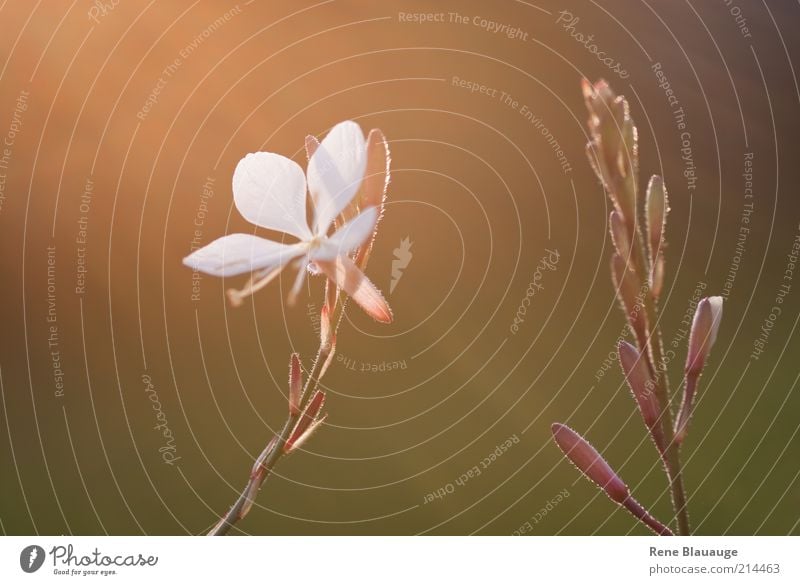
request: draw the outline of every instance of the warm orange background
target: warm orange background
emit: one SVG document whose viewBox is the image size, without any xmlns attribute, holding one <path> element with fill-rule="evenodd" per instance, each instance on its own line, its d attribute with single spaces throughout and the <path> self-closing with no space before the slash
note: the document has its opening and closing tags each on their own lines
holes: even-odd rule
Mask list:
<svg viewBox="0 0 800 585">
<path fill-rule="evenodd" d="M 317 279 L 293 309 L 284 306 L 285 280 L 234 311 L 224 303 L 224 289 L 243 282 L 203 278 L 198 301 L 192 300 L 191 272 L 179 263 L 189 250 L 205 182 L 211 177 L 214 191 L 201 229 L 203 241 L 249 228 L 232 205 L 229 177 L 245 153 L 268 149 L 304 163 L 303 139 L 347 118 L 384 130 L 393 151 L 392 184 L 369 275 L 388 295 L 394 249 L 410 237 L 413 257 L 390 298 L 397 321 L 382 327 L 352 309 L 339 337 L 340 360 L 327 376 L 329 422 L 303 452 L 282 462 L 241 529 L 246 532 L 288 534 L 511 534 L 566 488 L 570 495 L 533 526 L 536 534 L 643 532 L 562 460 L 547 430 L 553 420 L 567 421 L 590 438 L 655 514 L 670 517 L 664 478 L 617 368 L 595 379 L 623 326 L 608 277 L 607 201 L 584 159 L 585 115 L 578 80 L 605 77 L 628 98 L 640 129 L 643 179 L 652 172 L 664 173 L 672 198 L 663 336 L 673 340 L 698 282 L 719 293 L 735 254 L 744 194 L 744 153 L 754 152 L 755 213 L 684 454 L 693 522 L 699 533 L 799 533 L 797 342 L 798 281 L 758 361 L 748 356 L 772 307 L 798 227 L 798 89 L 790 63 L 799 61 L 796 4 L 739 2 L 752 36 L 744 37 L 725 3 L 572 2 L 577 27 L 631 72 L 624 81 L 610 71 L 556 23 L 562 4 L 551 2 L 132 2 L 124 0 L 93 22 L 87 14 L 95 4 L 83 1 L 5 2 L 0 14 L 0 137 L 7 137 L 21 92 L 29 92 L 7 168 L 0 217 L 2 304 L 0 455 L 0 520 L 5 533 L 200 533 L 210 526 L 242 487 L 253 459 L 285 416 L 286 363 L 292 350 L 309 362 L 316 347 L 311 318 L 323 291 Z M 686 112 L 699 182 L 692 195 L 682 174 L 681 137 L 651 66 L 659 61 Z M 55 246 L 55 311 L 65 395 L 56 397 L 48 320 L 47 246 Z M 559 250 L 558 268 L 547 272 L 516 335 L 509 328 L 545 249 Z M 165 464 L 143 375 L 151 379 L 174 438 L 176 464 Z M 424 504 L 426 495 L 453 483 L 514 434 L 521 441 L 447 497 Z M 398 12 L 459 12 L 468 23 L 401 23 Z M 86 293 L 76 294 L 79 218 L 87 215 Z M 566 174 L 542 132 L 521 115 L 522 105 L 542 120 L 572 167 Z M 481 18 L 519 27 L 526 38 L 511 39 L 480 27 Z M 168 66 L 178 60 L 148 114 L 136 118 Z M 494 97 L 455 86 L 454 76 L 498 90 Z M 383 362 L 404 364 L 389 372 L 357 371 Z M 95 185 L 88 210 L 80 206 L 88 178 Z M 669 372 L 680 383 L 682 346 Z M 204 38 L 201 34 L 231 9 L 230 17 Z M 502 91 L 519 103 L 516 110 L 499 99 Z"/>
</svg>

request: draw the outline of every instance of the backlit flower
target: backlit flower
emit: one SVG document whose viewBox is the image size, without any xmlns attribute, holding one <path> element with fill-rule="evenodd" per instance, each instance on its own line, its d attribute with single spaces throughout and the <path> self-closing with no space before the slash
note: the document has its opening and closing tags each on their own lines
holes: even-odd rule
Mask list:
<svg viewBox="0 0 800 585">
<path fill-rule="evenodd" d="M 238 163 L 233 176 L 233 193 L 235 205 L 244 218 L 257 226 L 294 236 L 298 242 L 282 243 L 251 234 L 237 233 L 222 237 L 184 258 L 184 264 L 194 270 L 221 277 L 252 273 L 252 279 L 242 291 L 229 291 L 229 297 L 234 304 L 267 284 L 291 264 L 299 270 L 288 299 L 292 302 L 302 285 L 307 269 L 323 273 L 374 318 L 382 322 L 392 322 L 392 313 L 382 295 L 351 258 L 351 253 L 370 243 L 379 215 L 377 207 L 366 207 L 329 235 L 334 222 L 350 205 L 362 184 L 367 166 L 367 145 L 360 127 L 352 121 L 345 121 L 335 126 L 310 156 L 306 175 L 296 162 L 277 154 L 265 152 L 250 153 Z M 312 203 L 311 222 L 307 220 L 306 208 L 307 190 Z"/>
</svg>

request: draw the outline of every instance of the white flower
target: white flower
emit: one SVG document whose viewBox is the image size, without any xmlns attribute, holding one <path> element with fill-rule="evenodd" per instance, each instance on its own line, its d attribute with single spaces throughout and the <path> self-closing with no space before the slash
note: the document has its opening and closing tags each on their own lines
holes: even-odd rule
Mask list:
<svg viewBox="0 0 800 585">
<path fill-rule="evenodd" d="M 216 276 L 226 277 L 246 273 L 255 273 L 248 292 L 253 292 L 273 279 L 291 262 L 299 269 L 289 300 L 300 290 L 308 265 L 317 268 L 358 303 L 369 315 L 382 322 L 391 322 L 392 314 L 381 294 L 351 259 L 350 254 L 368 241 L 374 231 L 379 216 L 376 207 L 367 207 L 329 236 L 329 231 L 334 221 L 351 202 L 359 189 L 367 166 L 367 147 L 361 128 L 353 121 L 345 121 L 335 126 L 309 158 L 307 177 L 295 162 L 278 154 L 263 152 L 249 154 L 238 163 L 233 176 L 233 192 L 235 205 L 244 218 L 257 226 L 289 234 L 300 240 L 295 243 L 285 244 L 250 234 L 241 233 L 224 236 L 184 258 L 183 263 L 192 269 Z M 312 201 L 312 222 L 308 224 L 306 213 L 307 187 Z"/>
</svg>

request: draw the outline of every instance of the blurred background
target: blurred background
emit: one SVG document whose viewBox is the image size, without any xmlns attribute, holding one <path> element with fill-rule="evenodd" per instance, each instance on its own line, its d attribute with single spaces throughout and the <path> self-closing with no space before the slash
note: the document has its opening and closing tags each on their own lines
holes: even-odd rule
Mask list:
<svg viewBox="0 0 800 585">
<path fill-rule="evenodd" d="M 800 41 L 792 28 L 800 9 L 791 2 L 519 2 L 198 1 L 189 3 L 59 1 L 5 2 L 0 9 L 0 265 L 2 280 L 0 371 L 0 526 L 5 534 L 196 534 L 206 531 L 235 499 L 261 449 L 285 419 L 287 364 L 292 350 L 309 366 L 317 345 L 315 329 L 323 293 L 322 279 L 313 279 L 294 308 L 283 302 L 292 277 L 266 288 L 237 310 L 226 304 L 224 291 L 246 279 L 196 278 L 180 261 L 193 249 L 226 233 L 253 230 L 232 205 L 231 174 L 247 152 L 265 150 L 289 156 L 305 167 L 303 140 L 347 119 L 382 129 L 391 144 L 392 177 L 387 208 L 368 272 L 394 308 L 395 323 L 380 326 L 352 307 L 338 336 L 338 356 L 326 378 L 328 421 L 303 451 L 283 460 L 236 532 L 264 534 L 645 534 L 629 515 L 611 503 L 562 458 L 549 433 L 552 421 L 567 422 L 593 442 L 646 506 L 667 522 L 672 517 L 666 481 L 612 353 L 625 328 L 609 278 L 608 200 L 585 160 L 586 118 L 579 80 L 604 78 L 628 99 L 639 129 L 642 184 L 652 172 L 663 174 L 670 194 L 666 285 L 661 322 L 674 389 L 680 385 L 693 297 L 725 294 L 723 326 L 704 377 L 683 458 L 693 527 L 698 534 L 799 534 L 800 458 L 798 373 L 800 277 L 794 266 L 800 232 L 797 63 Z"/>
</svg>

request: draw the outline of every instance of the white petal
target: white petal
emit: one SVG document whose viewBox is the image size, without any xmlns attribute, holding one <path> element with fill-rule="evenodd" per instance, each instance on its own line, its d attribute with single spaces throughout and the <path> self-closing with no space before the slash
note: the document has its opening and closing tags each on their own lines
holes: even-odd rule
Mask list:
<svg viewBox="0 0 800 585">
<path fill-rule="evenodd" d="M 248 234 L 232 234 L 220 238 L 197 250 L 183 259 L 183 264 L 194 270 L 217 276 L 225 277 L 279 266 L 304 253 L 305 244 L 295 244 L 289 245 L 276 242 Z"/>
<path fill-rule="evenodd" d="M 364 135 L 356 122 L 346 121 L 335 126 L 328 134 L 311 157 L 308 167 L 308 187 L 316 202 L 314 225 L 314 233 L 320 235 L 325 234 L 334 219 L 354 197 L 362 181 L 366 166 L 366 152 Z"/>
<path fill-rule="evenodd" d="M 331 260 L 339 256 L 346 255 L 361 245 L 372 235 L 377 219 L 377 210 L 374 206 L 365 210 L 356 217 L 339 228 L 330 238 L 326 238 L 321 246 L 308 255 L 311 260 Z"/>
<path fill-rule="evenodd" d="M 233 176 L 233 191 L 235 204 L 240 213 L 250 222 L 262 227 L 287 233 L 302 239 L 310 239 L 310 232 L 306 218 L 306 186 L 304 174 L 300 166 L 288 158 L 273 153 L 260 152 L 249 154 L 238 163 Z"/>
</svg>

